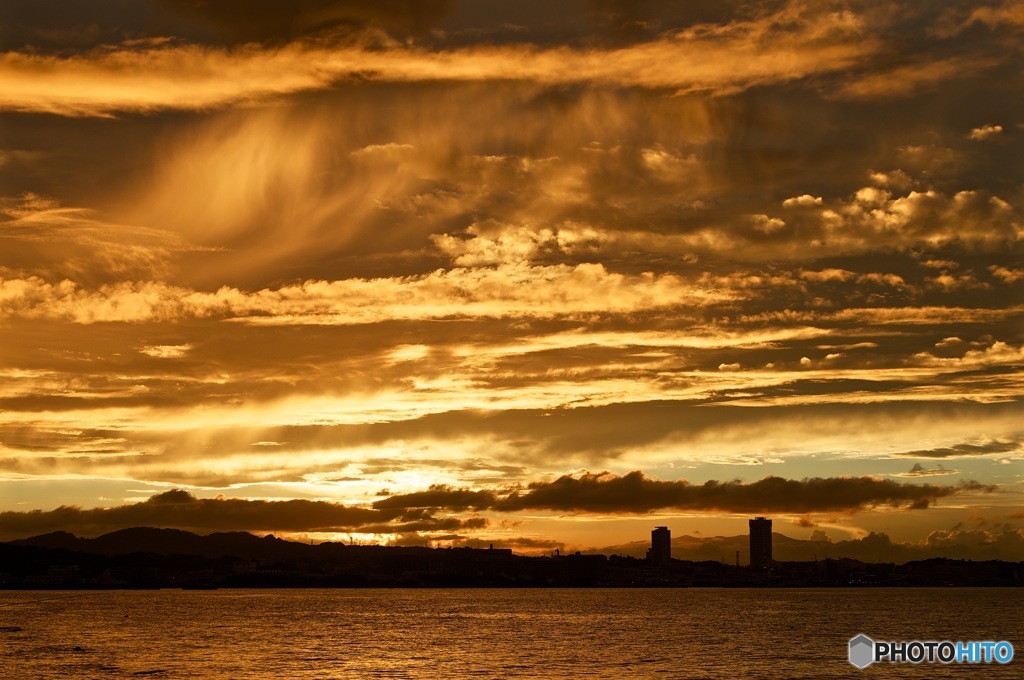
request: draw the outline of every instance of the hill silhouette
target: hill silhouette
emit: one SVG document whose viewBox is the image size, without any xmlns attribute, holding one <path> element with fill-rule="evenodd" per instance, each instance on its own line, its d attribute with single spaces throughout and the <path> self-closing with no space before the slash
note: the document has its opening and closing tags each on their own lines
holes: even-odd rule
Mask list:
<svg viewBox="0 0 1024 680">
<path fill-rule="evenodd" d="M 138 552 L 159 555 L 192 555 L 210 558 L 233 557 L 249 559 L 293 559 L 307 557 L 311 554 L 311 546 L 281 539 L 268 535 L 262 538 L 246 532 L 222 532 L 205 535 L 198 535 L 187 531 L 167 528 L 137 527 L 114 531 L 94 538 L 81 538 L 64 531 L 53 532 L 29 538 L 10 541 L 11 545 L 31 546 L 105 555 L 118 555 Z"/>
</svg>

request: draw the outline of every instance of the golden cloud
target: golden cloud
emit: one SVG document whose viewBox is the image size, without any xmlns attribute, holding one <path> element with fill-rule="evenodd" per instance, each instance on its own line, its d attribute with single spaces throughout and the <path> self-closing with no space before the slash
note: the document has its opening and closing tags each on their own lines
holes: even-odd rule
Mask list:
<svg viewBox="0 0 1024 680">
<path fill-rule="evenodd" d="M 225 286 L 214 292 L 202 292 L 159 282 L 122 282 L 84 290 L 68 279 L 52 284 L 40 278 L 0 279 L 0 316 L 68 320 L 76 323 L 119 322 L 135 323 L 212 317 L 262 325 L 320 324 L 333 325 L 368 323 L 394 319 L 494 318 L 524 315 L 549 318 L 591 313 L 624 313 L 680 306 L 698 307 L 729 298 L 729 293 L 693 284 L 674 274 L 647 274 L 631 275 L 609 272 L 600 264 L 521 266 L 442 270 L 419 276 L 329 281 L 307 281 L 301 284 L 251 292 Z"/>
<path fill-rule="evenodd" d="M 947 59 L 927 60 L 897 66 L 885 71 L 871 72 L 853 80 L 839 89 L 837 95 L 841 97 L 867 99 L 897 97 L 909 97 L 921 91 L 936 87 L 940 84 L 952 80 L 962 80 L 977 76 L 980 73 L 997 65 L 998 61 L 993 59 L 973 57 L 955 57 Z"/>
<path fill-rule="evenodd" d="M 442 51 L 395 46 L 375 50 L 362 46 L 327 47 L 314 43 L 298 42 L 274 49 L 249 44 L 231 50 L 190 45 L 135 48 L 126 46 L 98 49 L 86 54 L 66 57 L 14 52 L 0 55 L 0 107 L 12 110 L 43 112 L 74 116 L 107 116 L 119 111 L 154 111 L 162 109 L 204 109 L 327 87 L 342 79 L 363 79 L 390 81 L 528 81 L 549 85 L 588 83 L 617 87 L 640 87 L 687 91 L 735 92 L 759 84 L 779 82 L 845 69 L 878 50 L 878 41 L 862 34 L 858 19 L 849 13 L 820 13 L 816 16 L 789 16 L 791 30 L 778 30 L 775 16 L 723 26 L 701 26 L 651 41 L 617 49 L 542 48 L 526 45 L 480 46 Z"/>
</svg>

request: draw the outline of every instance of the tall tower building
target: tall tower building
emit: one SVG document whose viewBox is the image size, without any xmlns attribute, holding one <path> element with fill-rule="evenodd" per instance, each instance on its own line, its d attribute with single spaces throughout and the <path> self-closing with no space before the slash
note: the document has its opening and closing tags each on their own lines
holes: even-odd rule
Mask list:
<svg viewBox="0 0 1024 680">
<path fill-rule="evenodd" d="M 671 560 L 671 535 L 670 531 L 667 527 L 661 526 L 656 528 L 652 531 L 651 538 L 651 547 L 647 554 L 648 560 L 654 564 L 665 565 L 669 564 Z"/>
<path fill-rule="evenodd" d="M 750 566 L 755 569 L 766 569 L 772 564 L 772 520 L 762 517 L 757 517 L 749 520 Z"/>
</svg>

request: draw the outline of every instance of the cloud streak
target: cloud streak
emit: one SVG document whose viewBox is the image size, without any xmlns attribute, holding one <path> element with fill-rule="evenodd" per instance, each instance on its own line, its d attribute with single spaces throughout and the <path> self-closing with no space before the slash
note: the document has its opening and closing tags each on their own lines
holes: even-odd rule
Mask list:
<svg viewBox="0 0 1024 680">
<path fill-rule="evenodd" d="M 900 455 L 919 458 L 942 459 L 994 455 L 1018 454 L 1022 453 L 1022 441 L 1016 438 L 1011 439 L 997 439 L 985 442 L 966 442 L 945 447 L 904 452 Z"/>
<path fill-rule="evenodd" d="M 0 316 L 69 320 L 76 323 L 169 321 L 190 318 L 232 319 L 254 324 L 361 324 L 396 319 L 495 318 L 523 315 L 550 317 L 599 312 L 616 313 L 657 309 L 684 304 L 695 308 L 723 298 L 728 294 L 690 283 L 675 275 L 626 275 L 607 271 L 601 263 L 539 267 L 524 266 L 442 270 L 421 276 L 331 281 L 308 281 L 303 284 L 249 293 L 226 286 L 214 292 L 201 292 L 153 281 L 105 285 L 93 290 L 84 290 L 68 279 L 53 285 L 37 277 L 0 281 Z"/>
<path fill-rule="evenodd" d="M 546 85 L 588 84 L 690 91 L 736 92 L 755 85 L 788 81 L 844 69 L 879 49 L 876 41 L 862 34 L 855 18 L 847 14 L 825 14 L 814 17 L 778 17 L 791 20 L 791 30 L 773 29 L 773 17 L 723 26 L 702 26 L 648 42 L 615 49 L 541 48 L 529 45 L 477 46 L 436 51 L 390 44 L 383 49 L 358 46 L 328 47 L 302 41 L 275 48 L 249 45 L 228 49 L 190 45 L 137 49 L 126 47 L 102 48 L 69 57 L 13 52 L 0 55 L 0 108 L 74 116 L 106 116 L 125 111 L 150 112 L 166 109 L 205 109 L 329 87 L 340 80 L 362 79 L 398 82 L 431 81 L 528 81 Z"/>
</svg>

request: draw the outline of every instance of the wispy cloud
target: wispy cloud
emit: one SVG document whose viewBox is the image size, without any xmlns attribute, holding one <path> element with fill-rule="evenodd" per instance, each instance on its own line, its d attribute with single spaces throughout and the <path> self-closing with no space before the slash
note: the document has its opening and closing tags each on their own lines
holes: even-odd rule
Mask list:
<svg viewBox="0 0 1024 680">
<path fill-rule="evenodd" d="M 720 26 L 704 26 L 668 35 L 654 41 L 615 49 L 544 48 L 526 45 L 485 45 L 436 51 L 392 45 L 380 50 L 361 46 L 330 47 L 302 42 L 272 48 L 250 45 L 229 49 L 189 45 L 136 49 L 126 46 L 100 49 L 68 57 L 12 52 L 0 56 L 0 108 L 73 115 L 105 116 L 122 111 L 155 111 L 163 109 L 203 109 L 327 87 L 342 79 L 397 81 L 528 81 L 549 85 L 589 83 L 606 86 L 655 88 L 688 91 L 735 92 L 759 84 L 781 82 L 844 69 L 878 50 L 877 41 L 863 34 L 854 15 L 843 13 L 821 13 L 812 17 L 786 15 Z M 775 19 L 788 19 L 789 29 L 779 29 Z"/>
<path fill-rule="evenodd" d="M 973 77 L 997 65 L 998 61 L 994 59 L 981 57 L 954 57 L 954 58 L 930 60 L 918 63 L 902 64 L 887 70 L 870 72 L 854 79 L 839 89 L 838 95 L 843 97 L 860 98 L 876 98 L 909 97 L 923 90 L 934 88 L 951 80 L 963 80 Z"/>
<path fill-rule="evenodd" d="M 944 468 L 941 465 L 935 468 L 925 468 L 920 463 L 915 463 L 908 472 L 896 473 L 890 476 L 915 478 L 916 477 L 924 477 L 943 476 L 959 474 L 959 470 Z"/>
<path fill-rule="evenodd" d="M 972 442 L 966 442 L 950 446 L 904 452 L 900 455 L 924 458 L 941 459 L 991 455 L 997 454 L 1002 455 L 1016 453 L 1020 453 L 1022 449 L 1022 441 L 1018 438 L 1011 439 L 996 439 L 988 441 Z"/>
</svg>

